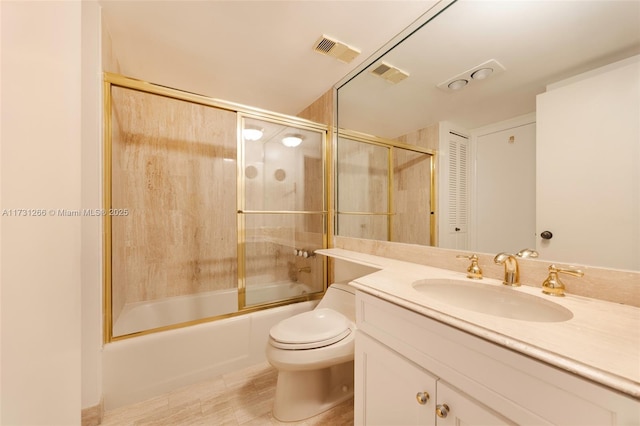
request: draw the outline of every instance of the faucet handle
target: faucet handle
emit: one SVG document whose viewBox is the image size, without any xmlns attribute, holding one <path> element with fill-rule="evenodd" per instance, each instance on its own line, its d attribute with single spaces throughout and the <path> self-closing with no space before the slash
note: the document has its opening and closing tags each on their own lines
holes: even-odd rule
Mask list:
<svg viewBox="0 0 640 426">
<path fill-rule="evenodd" d="M 470 255 L 457 255 L 456 258 L 463 258 L 471 260 L 471 264 L 467 269 L 467 277 L 471 279 L 482 279 L 483 277 L 482 269 L 480 267 L 478 263 L 478 258 L 476 254 Z"/>
<path fill-rule="evenodd" d="M 563 273 L 569 275 L 580 277 L 584 276 L 584 271 L 577 269 L 564 269 L 558 268 L 553 264 L 548 267 L 549 273 L 548 277 L 544 281 L 542 285 L 542 292 L 548 295 L 561 297 L 565 295 L 565 286 L 561 281 L 558 276 L 559 273 Z"/>
<path fill-rule="evenodd" d="M 515 256 L 519 258 L 537 258 L 539 255 L 539 253 L 532 249 L 526 248 L 524 249 L 519 251 Z"/>
</svg>

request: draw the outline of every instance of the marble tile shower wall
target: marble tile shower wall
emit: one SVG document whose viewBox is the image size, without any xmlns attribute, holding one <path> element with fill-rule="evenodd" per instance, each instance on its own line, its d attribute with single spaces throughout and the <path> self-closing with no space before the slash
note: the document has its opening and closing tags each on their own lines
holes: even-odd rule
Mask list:
<svg viewBox="0 0 640 426">
<path fill-rule="evenodd" d="M 236 157 L 236 113 L 115 86 L 112 91 L 112 207 L 128 209 L 128 215 L 112 217 L 112 244 L 113 316 L 127 303 L 237 287 L 236 185 L 210 184 L 217 182 L 236 182 L 236 163 L 224 160 Z M 193 123 L 188 126 L 179 123 Z"/>
<path fill-rule="evenodd" d="M 258 285 L 264 282 L 281 282 L 289 280 L 291 266 L 295 263 L 296 257 L 293 253 L 293 247 L 284 244 L 267 241 L 249 241 L 245 243 L 246 257 L 246 270 L 247 284 L 253 284 Z M 257 283 L 256 279 L 263 280 Z"/>
</svg>

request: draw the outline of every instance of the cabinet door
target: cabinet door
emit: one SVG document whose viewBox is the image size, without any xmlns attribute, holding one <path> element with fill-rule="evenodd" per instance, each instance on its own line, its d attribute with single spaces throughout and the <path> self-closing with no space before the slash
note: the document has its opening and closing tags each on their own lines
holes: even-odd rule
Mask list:
<svg viewBox="0 0 640 426">
<path fill-rule="evenodd" d="M 362 332 L 358 332 L 355 353 L 355 424 L 368 426 L 381 425 L 387 426 L 422 425 L 435 425 L 435 403 L 436 379 L 418 366 L 380 343 L 372 339 Z"/>
<path fill-rule="evenodd" d="M 516 425 L 514 423 L 494 412 L 489 408 L 483 405 L 450 386 L 446 382 L 438 381 L 437 390 L 437 401 L 436 410 L 437 426 L 451 426 L 468 424 L 479 425 L 489 425 L 493 426 L 502 425 Z"/>
</svg>

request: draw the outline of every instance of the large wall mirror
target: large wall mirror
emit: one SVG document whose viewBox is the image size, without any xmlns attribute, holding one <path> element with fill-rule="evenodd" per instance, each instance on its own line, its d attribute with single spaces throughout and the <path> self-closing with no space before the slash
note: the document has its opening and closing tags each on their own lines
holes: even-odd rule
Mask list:
<svg viewBox="0 0 640 426">
<path fill-rule="evenodd" d="M 339 132 L 358 132 L 386 139 L 426 147 L 436 152 L 437 225 L 432 243 L 440 247 L 494 253 L 504 251 L 515 252 L 526 247 L 538 249 L 541 259 L 578 264 L 640 271 L 640 1 L 447 1 L 437 4 L 425 17 L 376 60 L 338 85 L 337 96 Z M 353 179 L 342 181 L 338 175 L 337 193 L 357 190 Z"/>
</svg>

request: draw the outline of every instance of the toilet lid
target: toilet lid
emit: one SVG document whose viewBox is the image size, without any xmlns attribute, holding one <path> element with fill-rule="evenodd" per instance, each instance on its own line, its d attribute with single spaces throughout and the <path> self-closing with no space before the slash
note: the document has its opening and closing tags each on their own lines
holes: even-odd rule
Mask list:
<svg viewBox="0 0 640 426">
<path fill-rule="evenodd" d="M 320 308 L 291 317 L 282 321 L 270 330 L 270 335 L 272 339 L 272 344 L 276 347 L 288 349 L 308 349 L 326 346 L 341 340 L 351 332 L 351 322 L 343 315 L 331 309 L 325 308 Z"/>
</svg>

